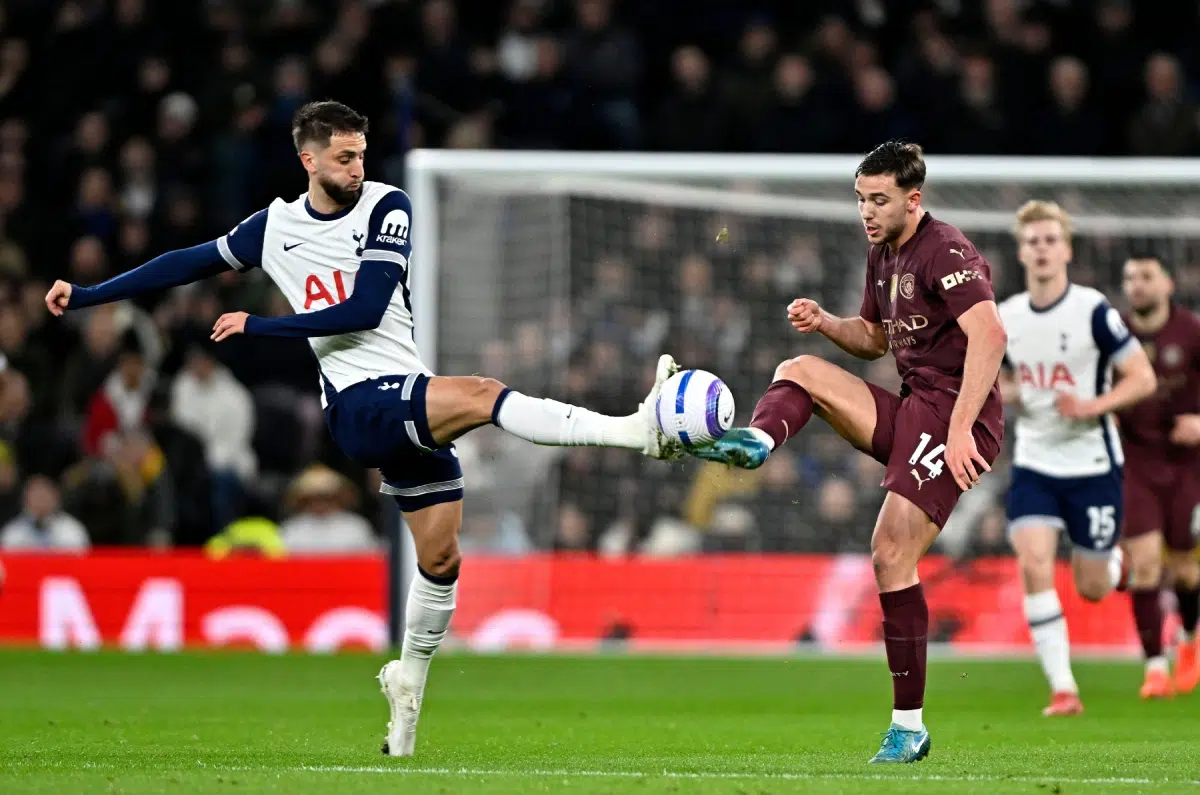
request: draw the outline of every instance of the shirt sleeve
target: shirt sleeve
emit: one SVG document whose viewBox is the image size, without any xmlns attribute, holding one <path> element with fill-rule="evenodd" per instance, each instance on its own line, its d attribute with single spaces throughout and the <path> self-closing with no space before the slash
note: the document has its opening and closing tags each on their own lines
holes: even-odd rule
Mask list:
<svg viewBox="0 0 1200 795">
<path fill-rule="evenodd" d="M 396 189 L 382 197 L 372 211 L 368 225 L 367 240 L 361 256 L 362 260 L 375 260 L 392 263 L 401 267 L 407 269 L 411 253 L 410 230 L 412 214 L 411 201 L 404 191 Z"/>
<path fill-rule="evenodd" d="M 194 247 L 167 252 L 138 267 L 91 287 L 73 286 L 69 302 L 69 309 L 77 309 L 122 300 L 146 293 L 192 283 L 228 271 L 227 261 L 220 255 L 218 241 L 211 241 Z"/>
<path fill-rule="evenodd" d="M 218 249 L 223 259 L 235 270 L 242 271 L 261 266 L 265 232 L 268 214 L 268 209 L 263 209 L 245 219 L 227 234 L 217 240 Z"/>
<path fill-rule="evenodd" d="M 873 269 L 868 261 L 866 269 L 866 274 L 863 299 L 860 309 L 859 316 L 868 322 L 877 323 L 881 322 L 881 314 L 877 301 L 873 275 Z"/>
<path fill-rule="evenodd" d="M 1125 324 L 1118 311 L 1106 302 L 1101 302 L 1094 308 L 1091 319 L 1092 336 L 1100 352 L 1115 364 L 1119 364 L 1141 346 Z"/>
<path fill-rule="evenodd" d="M 957 318 L 982 301 L 996 301 L 990 278 L 990 267 L 986 260 L 968 243 L 959 244 L 949 240 L 937 244 L 944 250 L 936 252 L 927 271 L 928 281 L 927 287 L 942 298 L 949 311 Z"/>
</svg>

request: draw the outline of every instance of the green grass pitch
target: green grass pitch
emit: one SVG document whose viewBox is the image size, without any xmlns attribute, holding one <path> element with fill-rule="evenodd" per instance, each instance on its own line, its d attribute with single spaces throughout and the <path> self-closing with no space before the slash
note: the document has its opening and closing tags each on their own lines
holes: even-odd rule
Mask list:
<svg viewBox="0 0 1200 795">
<path fill-rule="evenodd" d="M 1047 721 L 1039 715 L 1047 693 L 1036 662 L 931 662 L 926 717 L 934 741 L 931 757 L 918 765 L 882 769 L 866 765 L 889 719 L 890 688 L 883 660 L 788 658 L 764 659 L 441 655 L 434 663 L 414 759 L 388 759 L 379 754 L 387 708 L 373 678 L 383 661 L 367 655 L 274 657 L 235 653 L 166 655 L 74 654 L 0 651 L 0 793 L 489 793 L 887 793 L 1200 793 L 1200 693 L 1159 704 L 1137 700 L 1141 669 L 1135 664 L 1087 663 L 1076 666 L 1088 713 L 1080 717 Z"/>
</svg>

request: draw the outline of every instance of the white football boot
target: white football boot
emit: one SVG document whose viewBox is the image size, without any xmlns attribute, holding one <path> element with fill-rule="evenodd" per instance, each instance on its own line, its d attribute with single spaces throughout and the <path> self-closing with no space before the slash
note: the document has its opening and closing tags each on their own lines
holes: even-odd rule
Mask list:
<svg viewBox="0 0 1200 795">
<path fill-rule="evenodd" d="M 670 354 L 662 354 L 658 361 L 654 385 L 644 401 L 640 404 L 638 412 L 646 432 L 646 444 L 642 452 L 649 457 L 661 460 L 676 460 L 684 454 L 684 448 L 680 442 L 667 436 L 661 431 L 657 418 L 657 407 L 659 394 L 665 381 L 681 369 Z"/>
<path fill-rule="evenodd" d="M 401 685 L 399 680 L 400 664 L 397 659 L 384 665 L 377 677 L 390 708 L 390 716 L 386 739 L 381 749 L 384 754 L 395 757 L 413 756 L 415 745 L 417 724 L 419 719 L 422 693 Z"/>
</svg>

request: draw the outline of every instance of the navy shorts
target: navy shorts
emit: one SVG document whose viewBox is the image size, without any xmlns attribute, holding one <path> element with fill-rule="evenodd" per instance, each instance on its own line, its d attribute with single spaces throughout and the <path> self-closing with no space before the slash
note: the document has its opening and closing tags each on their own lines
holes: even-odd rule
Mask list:
<svg viewBox="0 0 1200 795">
<path fill-rule="evenodd" d="M 427 421 L 425 398 L 429 377 L 423 374 L 410 373 L 369 379 L 327 397 L 326 421 L 333 439 L 345 454 L 362 466 L 380 469 L 383 478 L 382 493 L 393 495 L 402 511 L 410 512 L 437 504 L 461 500 L 463 496 L 463 473 L 453 444 L 438 447 L 432 437 Z"/>
<path fill-rule="evenodd" d="M 1109 473 L 1091 477 L 1057 478 L 1014 466 L 1007 504 L 1010 532 L 1025 526 L 1046 526 L 1067 531 L 1073 545 L 1081 551 L 1107 554 L 1120 539 L 1123 516 L 1122 470 L 1114 467 Z"/>
</svg>

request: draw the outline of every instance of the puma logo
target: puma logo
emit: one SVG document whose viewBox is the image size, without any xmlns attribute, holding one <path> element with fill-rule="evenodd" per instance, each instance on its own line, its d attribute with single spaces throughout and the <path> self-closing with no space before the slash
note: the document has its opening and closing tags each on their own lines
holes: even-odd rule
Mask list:
<svg viewBox="0 0 1200 795">
<path fill-rule="evenodd" d="M 915 468 L 910 470 L 910 472 L 916 480 L 918 484 L 918 492 L 922 488 L 923 484 L 933 479 L 932 477 L 924 479 L 921 478 L 917 470 Z"/>
<path fill-rule="evenodd" d="M 949 249 L 950 253 L 956 254 L 960 256 L 961 258 L 965 260 L 965 255 L 964 250 L 960 249 Z"/>
</svg>

